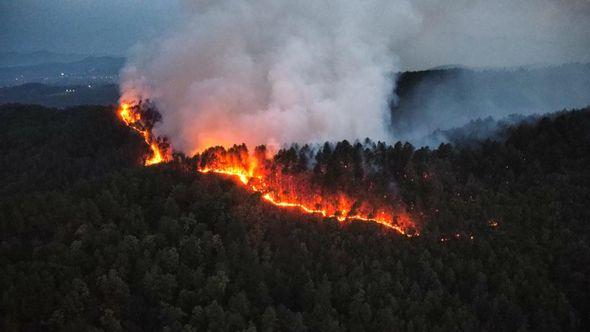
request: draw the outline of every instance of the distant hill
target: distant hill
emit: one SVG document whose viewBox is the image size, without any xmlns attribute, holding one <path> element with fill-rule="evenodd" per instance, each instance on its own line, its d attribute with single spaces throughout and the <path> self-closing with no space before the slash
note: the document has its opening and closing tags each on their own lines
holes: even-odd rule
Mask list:
<svg viewBox="0 0 590 332">
<path fill-rule="evenodd" d="M 438 129 L 443 130 L 462 126 L 474 120 L 491 116 L 498 120 L 512 114 L 526 115 L 541 114 L 562 109 L 580 108 L 590 105 L 590 64 L 568 64 L 559 66 L 540 68 L 529 68 L 478 70 L 460 68 L 440 69 L 400 73 L 395 92 L 397 99 L 392 108 L 392 127 L 398 139 L 416 140 L 429 134 Z"/>
<path fill-rule="evenodd" d="M 37 83 L 27 83 L 19 86 L 0 88 L 0 104 L 11 103 L 34 104 L 38 104 L 51 107 L 56 107 L 61 108 L 84 104 L 89 105 L 108 105 L 115 104 L 119 97 L 119 93 L 118 86 L 113 84 L 101 85 L 81 85 L 59 86 L 53 86 Z"/>
<path fill-rule="evenodd" d="M 87 57 L 89 55 L 68 53 L 57 53 L 46 51 L 39 51 L 28 53 L 12 52 L 0 52 L 0 67 L 27 66 L 45 63 L 62 63 L 79 61 Z"/>
<path fill-rule="evenodd" d="M 461 127 L 473 121 L 490 117 L 499 120 L 513 114 L 524 116 L 547 113 L 563 109 L 579 108 L 590 105 L 590 64 L 569 64 L 555 67 L 482 70 L 459 68 L 437 69 L 399 73 L 395 93 L 397 98 L 392 108 L 392 127 L 395 139 L 408 140 L 417 145 L 435 145 L 448 139 L 449 129 Z M 20 67 L 0 68 L 0 86 L 3 81 L 10 87 L 0 88 L 0 103 L 34 103 L 55 107 L 65 107 L 83 104 L 96 104 L 105 105 L 115 103 L 118 97 L 118 89 L 115 85 L 119 79 L 118 74 L 125 62 L 125 58 L 103 57 L 91 57 L 69 63 L 49 63 Z M 483 137 L 487 131 L 482 128 L 491 124 L 487 120 L 470 129 L 469 137 Z M 20 75 L 19 80 L 13 81 L 16 75 Z M 40 82 L 44 84 L 28 84 L 32 82 Z M 455 133 L 453 137 L 463 136 Z"/>
<path fill-rule="evenodd" d="M 24 66 L 18 66 L 4 67 L 0 68 L 0 86 L 11 86 L 33 82 L 62 85 L 67 84 L 106 83 L 115 83 L 118 79 L 118 75 L 125 62 L 125 58 L 104 56 L 105 57 L 87 57 L 77 61 L 64 63 L 60 62 L 50 62 Z"/>
</svg>

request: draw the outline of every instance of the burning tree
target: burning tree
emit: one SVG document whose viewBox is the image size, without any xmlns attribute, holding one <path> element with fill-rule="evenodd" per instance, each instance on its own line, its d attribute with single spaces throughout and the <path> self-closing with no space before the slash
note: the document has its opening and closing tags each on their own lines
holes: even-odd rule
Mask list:
<svg viewBox="0 0 590 332">
<path fill-rule="evenodd" d="M 144 101 L 140 101 L 134 104 L 125 102 L 121 103 L 117 113 L 125 124 L 139 133 L 140 133 L 146 143 L 150 147 L 151 155 L 146 158 L 145 165 L 151 165 L 170 160 L 171 156 L 170 145 L 166 137 L 156 137 L 153 133 L 153 129 L 156 123 L 161 121 L 161 115 L 149 100 Z"/>
<path fill-rule="evenodd" d="M 300 149 L 296 146 L 280 151 L 272 157 L 267 156 L 265 146 L 258 146 L 251 155 L 245 145 L 235 145 L 228 149 L 219 146 L 207 149 L 197 156 L 197 170 L 202 173 L 216 173 L 235 177 L 250 190 L 260 193 L 263 199 L 277 206 L 298 209 L 306 213 L 319 215 L 336 219 L 342 222 L 349 220 L 375 222 L 409 236 L 417 235 L 415 222 L 405 208 L 404 204 L 398 196 L 375 185 L 364 169 L 362 158 L 358 153 L 343 153 L 355 150 L 346 142 L 341 146 L 337 145 L 334 151 L 329 146 L 312 155 L 309 145 Z M 312 160 L 315 165 L 312 170 L 310 166 Z"/>
<path fill-rule="evenodd" d="M 197 164 L 195 170 L 201 173 L 213 173 L 236 177 L 240 183 L 250 190 L 261 194 L 262 199 L 276 206 L 297 209 L 308 214 L 314 214 L 329 218 L 334 218 L 342 222 L 352 220 L 374 222 L 408 236 L 418 235 L 416 223 L 410 215 L 400 197 L 390 190 L 390 186 L 381 184 L 372 177 L 370 161 L 365 160 L 362 154 L 363 147 L 357 144 L 353 147 L 348 141 L 338 142 L 334 147 L 327 143 L 316 151 L 307 145 L 300 147 L 295 145 L 288 149 L 284 149 L 271 156 L 264 145 L 256 147 L 251 154 L 245 144 L 235 145 L 227 149 L 221 146 L 212 147 L 195 156 Z M 162 117 L 147 99 L 136 103 L 122 103 L 118 112 L 120 118 L 131 128 L 141 134 L 151 150 L 151 155 L 146 158 L 145 166 L 172 160 L 172 156 L 168 139 L 157 137 L 153 134 L 153 127 Z"/>
</svg>

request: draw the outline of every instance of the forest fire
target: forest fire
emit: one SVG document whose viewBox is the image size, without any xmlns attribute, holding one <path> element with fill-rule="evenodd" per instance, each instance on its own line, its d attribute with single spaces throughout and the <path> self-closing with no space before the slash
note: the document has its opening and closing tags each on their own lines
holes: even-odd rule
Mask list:
<svg viewBox="0 0 590 332">
<path fill-rule="evenodd" d="M 142 108 L 140 103 L 132 105 L 131 103 L 122 102 L 117 112 L 118 115 L 125 124 L 139 133 L 140 133 L 147 145 L 149 146 L 152 153 L 145 161 L 145 165 L 151 165 L 170 160 L 170 154 L 168 145 L 165 141 L 159 140 L 153 136 L 151 130 L 155 121 L 157 121 L 157 113 L 150 116 L 149 111 Z"/>
<path fill-rule="evenodd" d="M 313 184 L 318 182 L 309 171 L 285 171 L 284 167 L 274 158 L 267 158 L 263 147 L 258 147 L 253 155 L 249 154 L 244 144 L 227 150 L 222 147 L 216 147 L 205 150 L 199 157 L 197 170 L 202 173 L 215 173 L 234 177 L 242 184 L 252 191 L 261 194 L 262 199 L 276 206 L 297 209 L 307 214 L 320 215 L 327 218 L 334 218 L 341 222 L 348 221 L 360 221 L 377 223 L 409 237 L 418 236 L 416 225 L 408 213 L 404 212 L 400 204 L 396 207 L 385 199 L 376 199 L 368 196 L 368 191 L 358 190 L 356 195 L 340 190 L 336 190 Z"/>
<path fill-rule="evenodd" d="M 318 215 L 327 218 L 333 218 L 341 222 L 353 221 L 374 222 L 409 237 L 418 236 L 416 224 L 404 209 L 400 199 L 392 202 L 386 194 L 376 192 L 371 183 L 366 181 L 353 187 L 342 188 L 321 183 L 318 179 L 327 174 L 316 174 L 305 167 L 296 169 L 288 169 L 287 162 L 275 156 L 269 157 L 264 145 L 257 147 L 253 154 L 249 153 L 245 145 L 236 145 L 226 150 L 220 146 L 207 149 L 196 156 L 197 164 L 196 171 L 204 174 L 209 173 L 219 174 L 232 177 L 251 191 L 261 194 L 261 198 L 273 205 L 283 208 L 296 209 L 306 214 Z M 145 161 L 145 165 L 151 165 L 171 160 L 170 146 L 165 139 L 156 138 L 152 133 L 153 124 L 159 120 L 159 115 L 148 103 L 121 103 L 117 114 L 125 124 L 140 133 L 150 148 L 151 154 Z M 347 164 L 341 167 L 347 168 Z"/>
</svg>

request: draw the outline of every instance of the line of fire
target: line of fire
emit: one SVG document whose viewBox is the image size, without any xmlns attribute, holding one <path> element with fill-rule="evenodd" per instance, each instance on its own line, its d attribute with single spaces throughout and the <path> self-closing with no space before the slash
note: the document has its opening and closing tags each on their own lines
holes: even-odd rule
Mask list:
<svg viewBox="0 0 590 332">
<path fill-rule="evenodd" d="M 372 180 L 355 177 L 354 185 L 337 185 L 335 189 L 324 184 L 320 176 L 324 170 L 319 167 L 311 168 L 307 165 L 289 163 L 289 151 L 284 149 L 272 155 L 264 146 L 258 146 L 251 153 L 245 145 L 241 144 L 226 149 L 220 146 L 210 147 L 195 156 L 195 171 L 205 174 L 212 174 L 231 177 L 239 184 L 253 192 L 259 193 L 261 198 L 272 205 L 282 208 L 299 210 L 301 213 L 336 219 L 340 222 L 355 221 L 376 223 L 405 236 L 411 237 L 420 236 L 415 216 L 411 215 L 399 196 L 386 192 Z M 118 115 L 123 122 L 141 135 L 151 150 L 150 155 L 146 156 L 145 165 L 152 165 L 172 160 L 171 147 L 166 138 L 156 137 L 152 132 L 153 125 L 161 119 L 159 114 L 148 102 L 121 103 L 118 109 Z M 345 170 L 349 165 L 341 165 Z"/>
</svg>

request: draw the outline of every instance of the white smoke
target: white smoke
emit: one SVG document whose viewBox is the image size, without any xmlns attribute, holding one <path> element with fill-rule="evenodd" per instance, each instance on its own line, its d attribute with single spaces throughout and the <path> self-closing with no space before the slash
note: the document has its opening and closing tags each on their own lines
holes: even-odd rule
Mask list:
<svg viewBox="0 0 590 332">
<path fill-rule="evenodd" d="M 416 129 L 411 127 L 391 133 L 388 103 L 392 97 L 395 72 L 409 68 L 422 69 L 445 64 L 457 64 L 480 67 L 532 64 L 557 64 L 570 61 L 590 61 L 590 0 L 585 0 L 312 0 L 184 0 L 184 15 L 169 29 L 172 33 L 136 49 L 123 73 L 122 100 L 152 99 L 162 114 L 163 120 L 155 133 L 169 137 L 175 149 L 191 153 L 209 146 L 239 143 L 273 145 L 369 138 L 392 141 Z M 449 124 L 470 117 L 463 112 L 448 114 L 435 103 L 434 111 Z"/>
<path fill-rule="evenodd" d="M 123 100 L 150 98 L 162 113 L 163 121 L 156 134 L 168 136 L 175 148 L 190 153 L 214 145 L 228 145 L 236 143 L 261 144 L 302 143 L 370 137 L 382 140 L 390 139 L 388 103 L 393 90 L 392 73 L 399 69 L 394 49 L 420 27 L 421 20 L 408 0 L 321 1 L 313 0 L 223 0 L 219 1 L 190 1 L 187 7 L 188 14 L 174 34 L 143 46 L 132 59 L 125 70 L 122 84 Z"/>
</svg>

